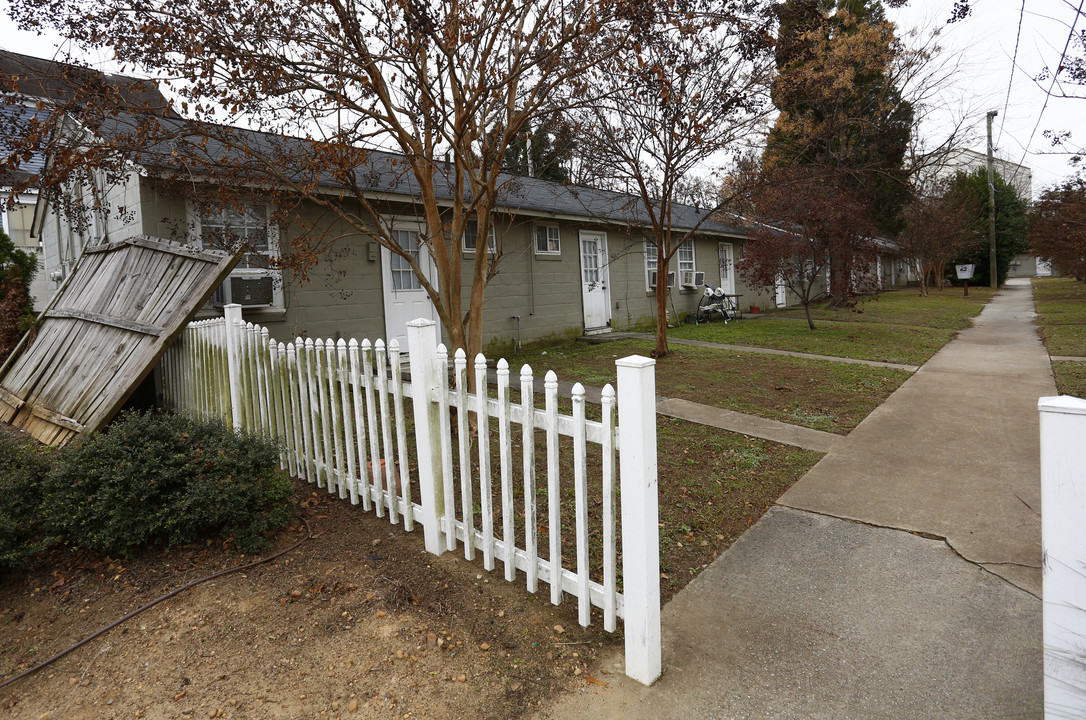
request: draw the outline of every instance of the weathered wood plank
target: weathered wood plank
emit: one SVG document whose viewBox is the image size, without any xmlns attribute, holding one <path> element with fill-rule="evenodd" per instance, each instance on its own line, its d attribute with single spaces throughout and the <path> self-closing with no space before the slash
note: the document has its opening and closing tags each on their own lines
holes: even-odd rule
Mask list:
<svg viewBox="0 0 1086 720">
<path fill-rule="evenodd" d="M 65 288 L 40 321 L 37 339 L 28 344 L 20 358 L 4 370 L 5 387 L 29 407 L 16 408 L 16 419 L 26 425 L 35 436 L 46 442 L 66 442 L 78 432 L 94 432 L 103 426 L 156 365 L 164 351 L 232 269 L 237 259 L 219 252 L 201 251 L 143 237 L 88 249 Z"/>
<path fill-rule="evenodd" d="M 24 405 L 24 401 L 14 394 L 2 387 L 0 387 L 0 401 L 15 409 L 19 409 Z"/>
<path fill-rule="evenodd" d="M 85 250 L 86 254 L 111 253 L 129 246 L 133 246 L 152 249 L 157 251 L 215 264 L 219 263 L 229 256 L 222 252 L 210 250 L 203 250 L 152 239 L 147 236 L 140 236 L 118 243 L 112 243 L 92 247 Z"/>
<path fill-rule="evenodd" d="M 58 309 L 50 312 L 48 317 L 77 319 L 99 324 L 131 331 L 147 335 L 156 336 L 160 335 L 164 328 L 143 323 L 132 321 L 117 317 L 112 317 L 74 309 Z"/>
<path fill-rule="evenodd" d="M 60 413 L 38 404 L 31 409 L 33 415 L 54 425 L 72 430 L 76 432 L 82 432 L 85 428 L 81 423 Z"/>
</svg>

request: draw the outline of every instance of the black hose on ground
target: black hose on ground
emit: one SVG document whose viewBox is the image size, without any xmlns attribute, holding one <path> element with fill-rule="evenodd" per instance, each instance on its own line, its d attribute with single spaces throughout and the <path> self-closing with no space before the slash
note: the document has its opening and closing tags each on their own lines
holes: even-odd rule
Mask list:
<svg viewBox="0 0 1086 720">
<path fill-rule="evenodd" d="M 39 671 L 123 623 L 162 602 L 196 586 L 221 576 L 251 568 L 271 561 L 296 549 L 312 537 L 312 532 L 307 520 L 302 518 L 306 531 L 305 536 L 292 545 L 267 557 L 239 566 L 219 571 L 181 586 L 134 610 L 57 654 L 19 674 L 0 682 L 0 689 L 12 684 Z"/>
</svg>

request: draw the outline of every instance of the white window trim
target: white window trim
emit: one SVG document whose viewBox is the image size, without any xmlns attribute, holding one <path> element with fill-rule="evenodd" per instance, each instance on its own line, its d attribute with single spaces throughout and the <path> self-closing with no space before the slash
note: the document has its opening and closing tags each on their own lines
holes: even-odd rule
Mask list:
<svg viewBox="0 0 1086 720">
<path fill-rule="evenodd" d="M 475 223 L 476 233 L 473 238 L 477 243 L 477 230 L 478 226 L 477 221 L 473 219 L 468 221 L 465 231 L 462 246 L 464 254 L 468 254 L 475 255 L 477 246 L 468 247 L 467 243 L 467 239 L 470 234 L 466 231 L 471 228 L 471 223 Z M 488 235 L 487 244 L 487 254 L 492 255 L 497 253 L 495 227 L 493 222 L 491 222 Z"/>
<path fill-rule="evenodd" d="M 696 272 L 696 253 L 692 239 L 688 238 L 680 246 L 676 252 L 675 257 L 677 263 L 676 271 L 680 274 L 680 278 L 682 272 Z M 683 261 L 681 255 L 684 248 L 689 248 L 690 256 L 689 267 L 683 267 Z"/>
<path fill-rule="evenodd" d="M 272 277 L 272 303 L 267 306 L 253 306 L 251 311 L 267 310 L 276 311 L 285 309 L 285 296 L 282 270 L 273 268 L 235 268 L 224 282 L 228 281 L 231 277 L 250 279 Z M 268 249 L 264 254 L 270 259 L 280 258 L 280 230 L 278 224 L 271 220 L 277 210 L 274 204 L 252 201 L 251 205 L 260 205 L 264 207 L 267 224 L 268 242 Z M 189 238 L 191 244 L 201 249 L 205 247 L 202 239 L 203 221 L 203 213 L 191 199 L 186 199 L 186 213 L 190 221 L 191 231 L 195 234 Z"/>
<path fill-rule="evenodd" d="M 561 233 L 560 226 L 556 223 L 550 223 L 539 222 L 533 223 L 532 236 L 533 250 L 536 255 L 557 256 L 561 255 Z M 555 249 L 540 250 L 539 245 L 538 231 L 543 228 L 556 230 Z M 550 237 L 548 231 L 548 247 L 550 243 Z"/>
<path fill-rule="evenodd" d="M 692 238 L 688 238 L 677 251 L 669 265 L 669 272 L 676 273 L 676 286 L 681 287 L 681 274 L 684 270 L 696 272 L 696 254 Z M 657 250 L 655 242 L 648 238 L 644 238 L 645 278 L 646 290 L 653 293 L 656 289 L 649 283 L 650 272 L 657 270 Z M 683 269 L 679 254 L 681 248 L 689 246 L 692 257 L 691 266 Z"/>
</svg>

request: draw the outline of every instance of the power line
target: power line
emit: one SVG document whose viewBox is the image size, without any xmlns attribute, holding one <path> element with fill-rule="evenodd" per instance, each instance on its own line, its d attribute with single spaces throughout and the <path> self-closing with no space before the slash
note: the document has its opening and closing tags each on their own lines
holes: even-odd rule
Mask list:
<svg viewBox="0 0 1086 720">
<path fill-rule="evenodd" d="M 997 145 L 1000 143 L 1003 130 L 1006 124 L 1007 112 L 1015 71 L 1017 67 L 1017 57 L 1024 17 L 1025 5 L 1025 0 L 1022 0 L 1019 16 L 1014 49 L 1012 59 L 1011 69 L 1008 81 L 1008 85 L 1000 124 L 999 133 L 996 140 Z"/>
<path fill-rule="evenodd" d="M 1068 50 L 1075 33 L 1075 28 L 1078 20 L 1082 12 L 1083 5 L 1086 4 L 1086 0 L 1080 0 L 1078 7 L 1070 25 L 1070 30 L 1063 50 L 1052 74 L 1052 80 L 1049 88 L 1046 94 L 1046 98 L 1038 115 L 1036 124 L 1025 146 L 1027 148 L 1019 162 L 1020 166 L 1024 161 L 1028 153 L 1028 149 L 1032 142 L 1048 104 L 1058 78 L 1058 74 L 1061 69 Z"/>
</svg>

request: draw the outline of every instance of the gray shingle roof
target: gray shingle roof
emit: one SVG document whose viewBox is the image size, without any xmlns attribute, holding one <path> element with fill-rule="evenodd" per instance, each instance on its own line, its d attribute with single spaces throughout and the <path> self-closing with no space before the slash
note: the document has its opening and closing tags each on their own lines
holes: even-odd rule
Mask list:
<svg viewBox="0 0 1086 720">
<path fill-rule="evenodd" d="M 149 168 L 177 169 L 178 158 L 191 158 L 195 152 L 203 164 L 239 165 L 258 173 L 261 164 L 257 157 L 295 159 L 298 165 L 310 162 L 314 154 L 314 141 L 274 135 L 235 127 L 164 118 L 161 143 L 139 152 L 136 161 Z M 538 213 L 545 216 L 603 221 L 636 226 L 649 226 L 649 218 L 639 198 L 633 195 L 566 184 L 503 172 L 499 178 L 499 209 L 512 212 Z M 420 197 L 420 189 L 406 156 L 380 150 L 359 153 L 360 163 L 353 169 L 354 181 L 362 192 L 411 199 Z M 698 229 L 708 234 L 744 235 L 742 227 L 706 219 L 706 210 L 687 205 L 675 205 L 672 214 L 673 227 L 678 230 Z M 435 190 L 440 200 L 449 201 L 454 198 L 451 173 L 447 176 L 440 161 L 435 170 Z M 343 177 L 318 167 L 310 169 L 321 188 L 342 189 L 348 187 Z M 300 171 L 298 177 L 306 177 L 305 172 Z"/>
<path fill-rule="evenodd" d="M 346 189 L 345 177 L 331 168 L 314 167 L 314 141 L 183 119 L 172 111 L 154 81 L 107 74 L 58 62 L 0 51 L 0 78 L 14 78 L 22 94 L 74 103 L 78 112 L 80 93 L 104 83 L 119 90 L 131 112 L 106 113 L 104 117 L 79 117 L 101 137 L 115 142 L 130 158 L 145 168 L 169 172 L 190 171 L 197 165 L 247 168 L 258 177 L 263 177 L 256 156 L 287 158 L 298 168 L 298 179 L 315 178 L 319 187 Z M 501 210 L 538 214 L 559 218 L 575 218 L 649 227 L 649 218 L 638 196 L 562 184 L 531 177 L 503 174 L 499 178 Z M 410 199 L 419 198 L 419 186 L 404 155 L 375 150 L 359 154 L 360 162 L 353 170 L 353 181 L 362 192 Z M 704 211 L 689 205 L 675 205 L 672 214 L 673 229 L 682 230 L 696 228 L 708 234 L 743 235 L 741 227 L 707 219 Z M 442 162 L 437 164 L 435 186 L 439 199 L 449 201 L 454 198 L 452 179 L 444 175 Z M 41 169 L 40 157 L 25 168 L 30 173 Z M 147 133 L 149 119 L 155 126 Z"/>
</svg>

